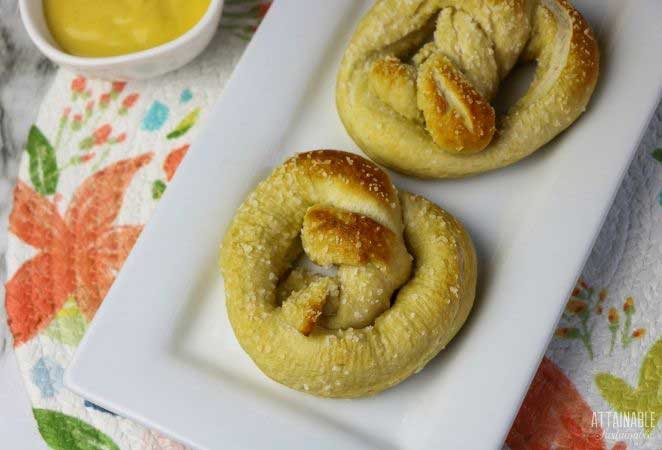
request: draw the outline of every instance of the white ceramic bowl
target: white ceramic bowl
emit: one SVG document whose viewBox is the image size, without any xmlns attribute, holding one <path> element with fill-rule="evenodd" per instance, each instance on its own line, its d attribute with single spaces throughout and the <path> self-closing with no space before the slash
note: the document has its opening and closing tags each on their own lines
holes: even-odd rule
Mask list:
<svg viewBox="0 0 662 450">
<path fill-rule="evenodd" d="M 208 45 L 218 26 L 224 0 L 211 0 L 207 10 L 199 22 L 187 32 L 174 40 L 150 49 L 125 55 L 108 57 L 81 57 L 68 54 L 61 50 L 53 38 L 46 23 L 43 7 L 43 0 L 19 0 L 22 21 L 30 37 L 36 46 L 50 59 L 61 66 L 80 74 L 98 78 L 118 80 L 132 80 L 150 78 L 177 69 L 191 61 Z"/>
</svg>

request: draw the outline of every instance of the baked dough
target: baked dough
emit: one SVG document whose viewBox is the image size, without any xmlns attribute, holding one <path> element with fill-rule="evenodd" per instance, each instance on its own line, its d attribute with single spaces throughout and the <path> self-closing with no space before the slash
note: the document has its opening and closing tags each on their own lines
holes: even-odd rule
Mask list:
<svg viewBox="0 0 662 450">
<path fill-rule="evenodd" d="M 385 172 L 370 161 L 351 153 L 329 150 L 321 150 L 297 155 L 280 166 L 249 195 L 238 210 L 224 238 L 221 251 L 221 269 L 224 278 L 228 316 L 240 345 L 267 376 L 289 387 L 315 395 L 329 397 L 356 397 L 374 394 L 398 383 L 419 370 L 451 340 L 466 320 L 474 300 L 476 281 L 476 255 L 469 235 L 455 218 L 424 198 L 397 190 Z M 321 275 L 293 266 L 303 250 L 316 265 L 337 267 L 336 275 Z"/>
<path fill-rule="evenodd" d="M 338 112 L 348 132 L 360 148 L 376 162 L 414 176 L 442 178 L 467 176 L 507 166 L 531 154 L 572 124 L 585 109 L 596 83 L 599 69 L 599 51 L 594 35 L 584 18 L 565 0 L 379 0 L 360 22 L 345 53 L 337 79 L 336 96 Z M 526 94 L 502 117 L 497 118 L 490 102 L 497 92 L 499 82 L 507 75 L 518 60 L 538 62 L 535 77 Z"/>
</svg>

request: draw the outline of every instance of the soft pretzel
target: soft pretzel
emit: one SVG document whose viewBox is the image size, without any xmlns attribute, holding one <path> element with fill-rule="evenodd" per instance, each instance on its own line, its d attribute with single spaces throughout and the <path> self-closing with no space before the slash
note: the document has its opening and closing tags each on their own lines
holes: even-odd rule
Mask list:
<svg viewBox="0 0 662 450">
<path fill-rule="evenodd" d="M 249 195 L 238 210 L 225 236 L 221 251 L 221 268 L 224 278 L 228 316 L 240 345 L 267 376 L 289 387 L 315 395 L 330 397 L 355 397 L 374 394 L 398 383 L 419 370 L 451 340 L 465 321 L 473 304 L 476 281 L 476 257 L 471 239 L 460 223 L 449 214 L 424 198 L 403 192 L 399 194 L 384 170 L 360 156 L 340 151 L 322 150 L 296 155 L 280 166 Z M 303 250 L 316 265 L 337 267 L 336 275 L 323 275 L 292 267 Z"/>
<path fill-rule="evenodd" d="M 402 172 L 421 177 L 460 177 L 496 169 L 516 162 L 532 153 L 570 126 L 585 109 L 596 83 L 599 69 L 599 52 L 593 33 L 584 18 L 565 0 L 379 0 L 360 22 L 345 53 L 337 79 L 336 96 L 338 112 L 348 132 L 360 148 L 375 161 Z M 497 92 L 499 82 L 507 75 L 518 60 L 536 60 L 537 67 L 534 79 L 525 95 L 502 117 L 497 118 L 490 102 Z"/>
</svg>

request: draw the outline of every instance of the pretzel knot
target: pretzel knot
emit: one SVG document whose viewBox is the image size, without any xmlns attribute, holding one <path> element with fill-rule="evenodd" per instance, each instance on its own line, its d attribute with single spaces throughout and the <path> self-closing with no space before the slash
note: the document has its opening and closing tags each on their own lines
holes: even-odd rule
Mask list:
<svg viewBox="0 0 662 450">
<path fill-rule="evenodd" d="M 379 162 L 404 172 L 426 177 L 455 177 L 486 171 L 510 164 L 532 153 L 570 125 L 584 110 L 596 84 L 598 71 L 598 48 L 591 29 L 578 12 L 565 0 L 381 0 L 366 15 L 357 29 L 344 56 L 337 82 L 337 104 L 340 115 L 349 133 L 366 153 Z M 537 63 L 536 75 L 528 91 L 498 122 L 494 108 L 489 104 L 497 93 L 500 81 L 505 78 L 517 62 L 534 59 Z"/>
<path fill-rule="evenodd" d="M 464 322 L 473 302 L 476 279 L 476 260 L 471 240 L 459 222 L 435 205 L 420 197 L 398 192 L 385 172 L 370 162 L 356 155 L 339 151 L 323 150 L 296 155 L 278 168 L 250 194 L 239 209 L 224 239 L 221 255 L 221 266 L 225 282 L 228 315 L 239 342 L 263 372 L 275 380 L 296 389 L 323 396 L 352 397 L 376 393 L 402 380 L 425 365 L 455 334 Z M 335 275 L 319 274 L 294 265 L 303 251 L 316 265 L 337 267 Z"/>
</svg>

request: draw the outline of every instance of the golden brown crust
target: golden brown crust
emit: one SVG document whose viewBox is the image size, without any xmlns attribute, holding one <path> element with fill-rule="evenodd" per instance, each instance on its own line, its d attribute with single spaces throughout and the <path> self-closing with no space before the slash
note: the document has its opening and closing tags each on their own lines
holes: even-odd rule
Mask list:
<svg viewBox="0 0 662 450">
<path fill-rule="evenodd" d="M 355 154 L 333 150 L 319 150 L 313 152 L 301 153 L 290 161 L 304 169 L 309 177 L 316 180 L 328 180 L 332 179 L 336 182 L 340 182 L 352 189 L 357 190 L 386 206 L 390 206 L 397 201 L 396 191 L 387 174 L 374 164 Z"/>
<path fill-rule="evenodd" d="M 376 161 L 400 171 L 417 176 L 442 178 L 472 175 L 509 165 L 529 155 L 567 128 L 584 110 L 595 87 L 599 70 L 599 54 L 596 40 L 587 22 L 566 0 L 415 0 L 405 3 L 394 0 L 382 0 L 377 2 L 360 23 L 346 51 L 338 77 L 336 93 L 339 114 L 348 132 L 359 146 Z M 506 76 L 518 59 L 536 59 L 538 64 L 535 78 L 526 94 L 501 118 L 496 121 L 499 125 L 488 144 L 465 131 L 472 115 L 444 116 L 444 103 L 448 103 L 437 81 L 423 70 L 433 55 L 443 55 L 485 101 L 492 97 L 494 82 Z M 416 70 L 418 105 L 424 114 L 424 121 L 412 120 L 413 113 L 404 114 L 385 99 L 387 93 L 376 94 L 370 79 L 372 61 L 387 58 L 397 58 L 405 65 L 408 53 L 415 55 L 406 71 Z M 437 14 L 434 42 L 424 45 L 419 57 L 413 47 L 407 38 L 433 20 Z M 482 51 L 486 38 L 492 43 L 493 55 Z M 489 134 L 489 112 L 484 123 L 482 138 Z M 456 97 L 476 100 L 461 90 Z M 458 102 L 464 108 L 471 102 Z M 467 148 L 477 153 L 467 154 Z"/>
<path fill-rule="evenodd" d="M 331 264 L 334 260 L 336 264 L 363 265 L 372 262 L 383 265 L 388 263 L 391 258 L 391 250 L 395 243 L 396 238 L 394 232 L 372 219 L 363 215 L 359 215 L 327 206 L 316 205 L 310 208 L 305 215 L 302 230 L 302 241 L 304 249 L 308 250 L 314 247 L 323 248 L 324 252 L 317 257 L 311 259 L 317 264 L 324 266 Z"/>
<path fill-rule="evenodd" d="M 396 191 L 385 172 L 362 158 L 347 153 L 327 151 L 298 155 L 279 167 L 250 194 L 238 210 L 225 236 L 221 251 L 221 267 L 224 278 L 228 316 L 240 344 L 266 375 L 297 390 L 326 397 L 355 397 L 374 394 L 398 383 L 419 370 L 448 343 L 466 320 L 474 298 L 476 278 L 476 258 L 471 239 L 457 220 L 425 199 Z M 338 265 L 336 276 L 322 276 L 291 268 L 301 249 L 300 234 L 309 257 Z M 394 206 L 371 189 L 374 181 Z M 361 245 L 353 255 L 350 243 Z M 391 298 L 397 288 L 397 295 L 391 305 Z"/>
<path fill-rule="evenodd" d="M 416 102 L 416 72 L 412 67 L 402 63 L 400 60 L 392 56 L 386 56 L 375 61 L 372 67 L 370 78 L 371 87 L 379 98 L 394 110 L 410 120 L 421 121 L 421 115 Z"/>
<path fill-rule="evenodd" d="M 338 289 L 337 284 L 333 279 L 320 277 L 315 279 L 303 289 L 291 293 L 282 305 L 282 311 L 284 319 L 304 336 L 308 336 L 314 329 L 328 299 L 334 290 Z"/>
<path fill-rule="evenodd" d="M 443 54 L 434 54 L 423 64 L 418 81 L 418 105 L 424 115 L 427 129 L 433 140 L 439 147 L 448 151 L 467 154 L 482 150 L 489 144 L 495 131 L 495 113 L 493 109 Z"/>
<path fill-rule="evenodd" d="M 570 90 L 570 95 L 584 95 L 587 90 L 592 91 L 596 84 L 599 73 L 599 50 L 597 41 L 590 26 L 583 16 L 566 0 L 557 0 L 570 18 L 572 29 L 572 35 L 571 35 L 566 77 L 576 77 L 575 83 L 571 83 Z"/>
<path fill-rule="evenodd" d="M 385 173 L 375 165 L 355 154 L 333 150 L 321 150 L 317 151 L 298 154 L 295 158 L 296 164 L 306 169 L 310 177 L 320 179 L 327 179 L 331 177 L 342 180 L 345 184 L 358 185 L 362 190 L 369 192 L 375 199 L 387 204 L 397 198 L 394 187 Z"/>
</svg>

